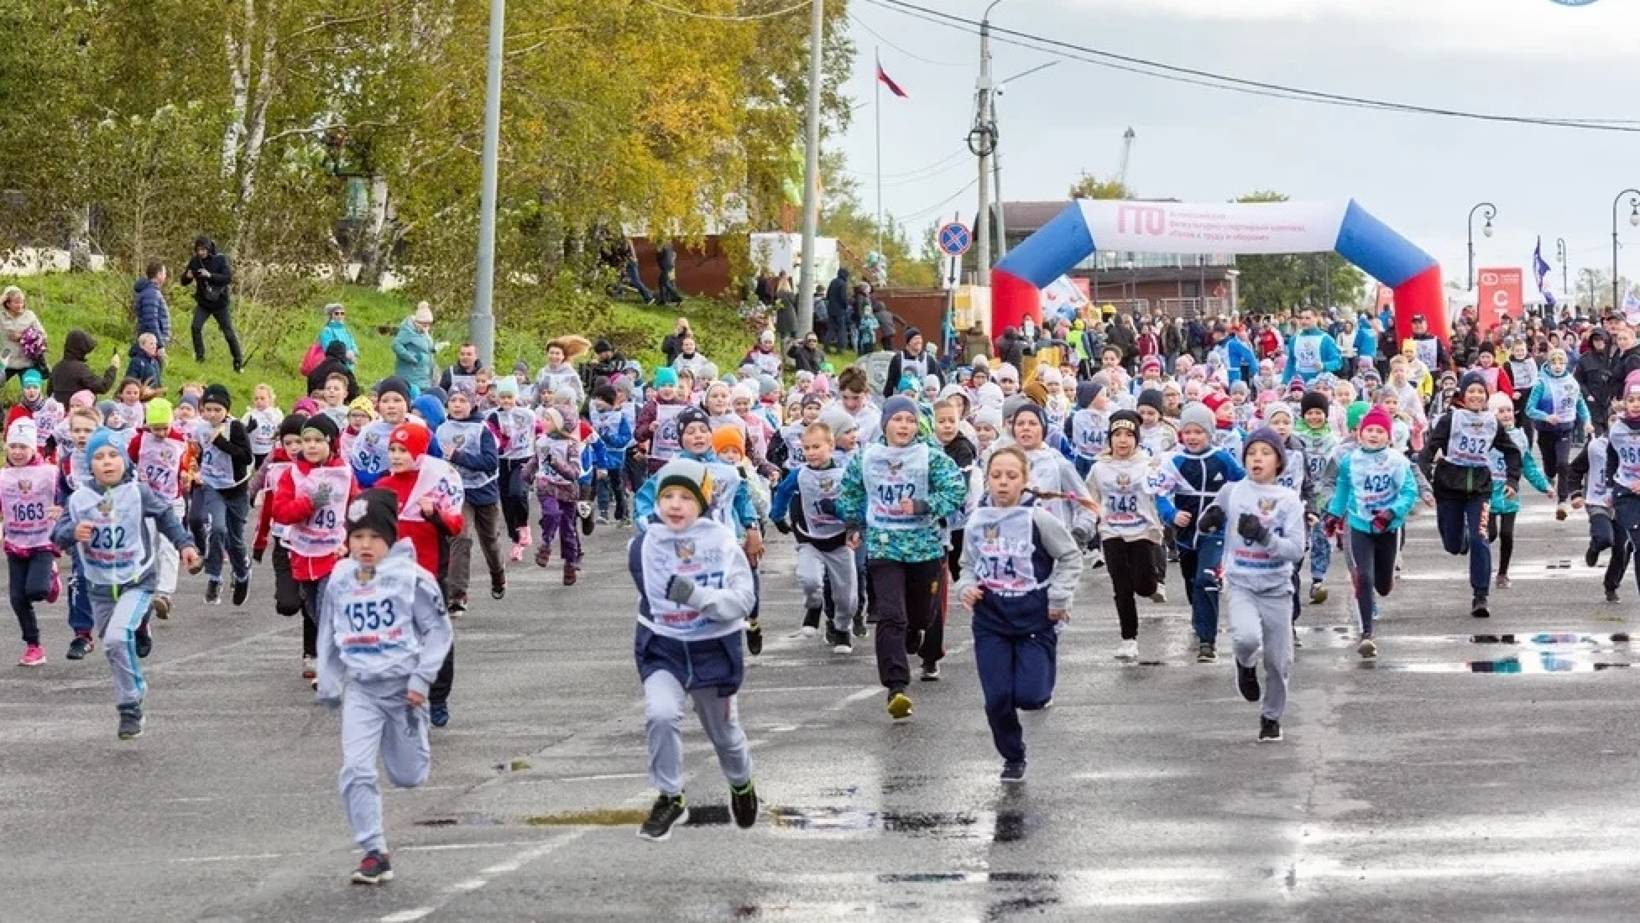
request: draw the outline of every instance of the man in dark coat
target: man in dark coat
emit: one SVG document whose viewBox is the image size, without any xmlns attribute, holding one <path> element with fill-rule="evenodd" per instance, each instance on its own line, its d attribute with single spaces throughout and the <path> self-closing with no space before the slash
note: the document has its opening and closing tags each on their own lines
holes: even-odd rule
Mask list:
<svg viewBox="0 0 1640 923">
<path fill-rule="evenodd" d="M 827 332 L 828 340 L 827 344 L 838 349 L 847 349 L 851 347 L 851 326 L 849 322 L 851 289 L 847 267 L 840 267 L 836 275 L 826 289 L 825 302 L 828 321 Z"/>
<path fill-rule="evenodd" d="M 230 290 L 233 279 L 231 266 L 226 255 L 218 253 L 215 243 L 207 237 L 201 236 L 194 241 L 194 254 L 180 280 L 183 286 L 193 285 L 196 307 L 191 326 L 192 341 L 196 362 L 203 363 L 205 359 L 203 331 L 207 318 L 215 318 L 230 349 L 235 372 L 241 371 L 245 364 L 241 343 L 232 323 Z"/>
</svg>

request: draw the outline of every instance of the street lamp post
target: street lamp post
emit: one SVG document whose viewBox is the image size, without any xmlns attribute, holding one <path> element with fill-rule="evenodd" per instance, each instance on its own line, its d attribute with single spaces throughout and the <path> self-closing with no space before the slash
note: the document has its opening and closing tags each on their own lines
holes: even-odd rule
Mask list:
<svg viewBox="0 0 1640 923">
<path fill-rule="evenodd" d="M 1570 297 L 1575 308 L 1575 293 L 1570 293 L 1568 281 L 1569 277 L 1568 271 L 1566 245 L 1564 238 L 1557 238 L 1556 242 L 1557 254 L 1557 259 L 1562 268 L 1563 281 L 1562 290 L 1563 295 Z"/>
<path fill-rule="evenodd" d="M 1618 312 L 1621 308 L 1619 300 L 1618 265 L 1619 236 L 1618 231 L 1618 209 L 1624 196 L 1632 194 L 1630 222 L 1631 226 L 1640 227 L 1640 190 L 1628 188 L 1618 193 L 1613 202 L 1612 213 L 1612 309 Z"/>
<path fill-rule="evenodd" d="M 1482 230 L 1484 236 L 1491 237 L 1493 232 L 1492 222 L 1496 215 L 1496 206 L 1489 202 L 1482 202 L 1475 205 L 1470 211 L 1468 221 L 1468 290 L 1473 292 L 1475 281 L 1475 271 L 1474 262 L 1475 252 L 1473 239 L 1474 235 L 1474 218 L 1478 212 L 1484 212 L 1485 224 Z"/>
</svg>

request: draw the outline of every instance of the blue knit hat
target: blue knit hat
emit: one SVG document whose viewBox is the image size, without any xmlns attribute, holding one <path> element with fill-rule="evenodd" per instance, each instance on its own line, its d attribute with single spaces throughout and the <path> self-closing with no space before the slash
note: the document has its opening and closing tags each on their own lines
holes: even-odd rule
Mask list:
<svg viewBox="0 0 1640 923">
<path fill-rule="evenodd" d="M 654 386 L 658 388 L 661 387 L 675 387 L 678 383 L 678 376 L 675 370 L 670 367 L 663 367 L 656 370 L 654 376 Z"/>
<path fill-rule="evenodd" d="M 103 448 L 110 448 L 114 450 L 123 463 L 126 459 L 124 452 L 119 449 L 119 445 L 115 440 L 115 432 L 107 427 L 101 427 L 92 434 L 87 443 L 86 456 L 87 460 L 94 459 L 98 451 Z"/>
<path fill-rule="evenodd" d="M 884 402 L 881 417 L 882 421 L 886 423 L 899 413 L 910 413 L 915 419 L 918 415 L 918 409 L 915 403 L 911 398 L 901 395 L 897 395 Z"/>
</svg>

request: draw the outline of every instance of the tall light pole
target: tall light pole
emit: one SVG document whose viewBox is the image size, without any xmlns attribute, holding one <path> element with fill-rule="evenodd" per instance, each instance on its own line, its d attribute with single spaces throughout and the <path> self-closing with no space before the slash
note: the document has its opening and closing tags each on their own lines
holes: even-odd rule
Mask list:
<svg viewBox="0 0 1640 923">
<path fill-rule="evenodd" d="M 1566 246 L 1564 238 L 1557 238 L 1556 242 L 1557 254 L 1557 259 L 1561 266 L 1563 278 L 1562 293 L 1571 298 L 1575 307 L 1575 293 L 1570 292 L 1568 282 L 1569 277 L 1568 272 Z"/>
<path fill-rule="evenodd" d="M 1469 213 L 1468 224 L 1468 290 L 1473 292 L 1475 281 L 1475 271 L 1474 262 L 1475 252 L 1473 239 L 1474 235 L 1474 219 L 1477 213 L 1484 210 L 1485 224 L 1482 230 L 1484 236 L 1491 237 L 1493 232 L 1492 222 L 1496 214 L 1496 208 L 1492 203 L 1482 202 L 1474 206 Z"/>
<path fill-rule="evenodd" d="M 483 363 L 494 369 L 494 317 L 492 312 L 500 109 L 502 86 L 501 79 L 503 59 L 505 0 L 491 0 L 486 68 L 486 94 L 481 159 L 481 197 L 478 247 L 476 258 L 475 297 L 469 320 L 470 334 Z"/>
<path fill-rule="evenodd" d="M 811 0 L 811 11 L 809 61 L 805 132 L 805 163 L 802 237 L 797 298 L 797 332 L 801 338 L 813 330 L 814 257 L 815 241 L 818 231 L 819 193 L 819 118 L 821 75 L 821 51 L 823 32 L 823 0 Z"/>
<path fill-rule="evenodd" d="M 990 237 L 991 159 L 997 139 L 992 102 L 992 83 L 990 73 L 989 14 L 1002 0 L 991 0 L 982 17 L 980 29 L 980 70 L 977 82 L 977 107 L 975 124 L 968 137 L 968 148 L 978 157 L 978 211 L 975 228 L 977 281 L 980 286 L 990 285 L 991 245 Z"/>
<path fill-rule="evenodd" d="M 1640 226 L 1640 190 L 1628 188 L 1617 194 L 1613 201 L 1612 212 L 1612 307 L 1614 312 L 1622 311 L 1619 299 L 1618 264 L 1619 237 L 1618 232 L 1618 208 L 1625 195 L 1633 195 L 1630 201 L 1631 213 L 1629 220 L 1631 226 Z"/>
</svg>

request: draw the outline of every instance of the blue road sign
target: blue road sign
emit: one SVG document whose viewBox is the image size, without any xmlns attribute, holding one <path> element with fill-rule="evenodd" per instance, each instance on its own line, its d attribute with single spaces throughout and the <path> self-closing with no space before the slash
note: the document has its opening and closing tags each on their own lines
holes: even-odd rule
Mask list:
<svg viewBox="0 0 1640 923">
<path fill-rule="evenodd" d="M 952 222 L 941 226 L 937 233 L 937 241 L 939 249 L 948 256 L 959 256 L 967 251 L 972 243 L 972 233 L 966 225 L 956 222 Z"/>
</svg>

